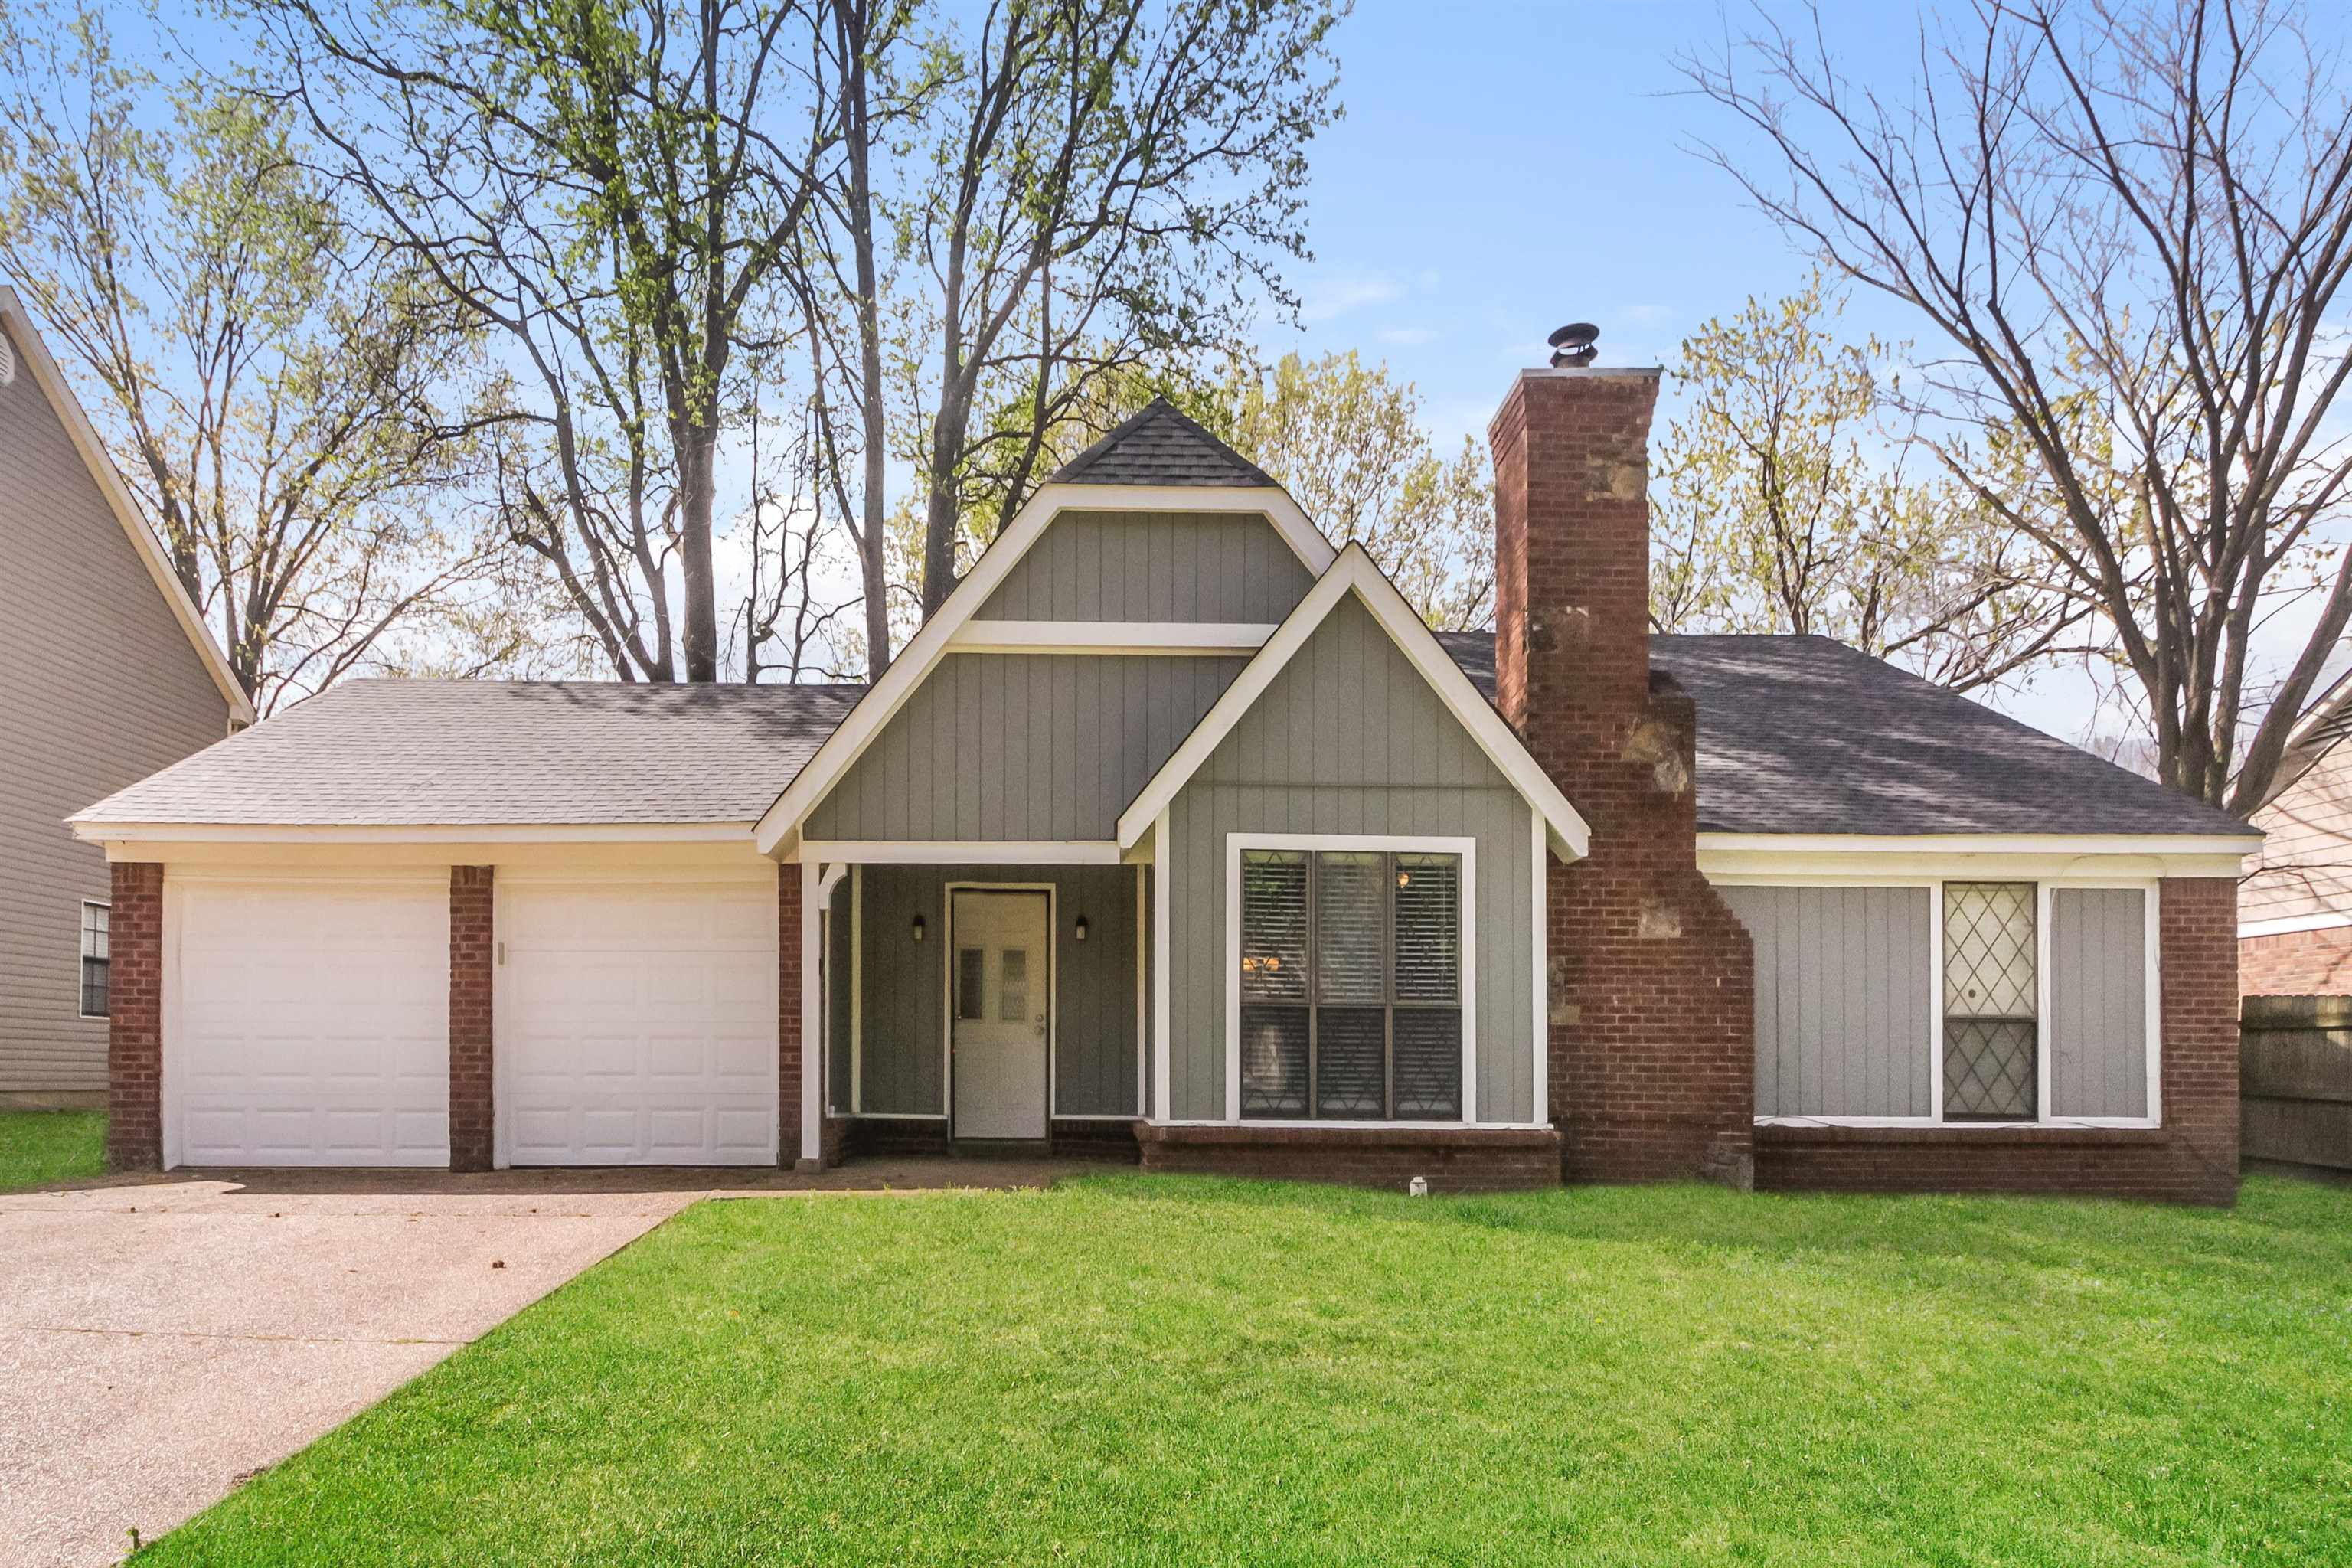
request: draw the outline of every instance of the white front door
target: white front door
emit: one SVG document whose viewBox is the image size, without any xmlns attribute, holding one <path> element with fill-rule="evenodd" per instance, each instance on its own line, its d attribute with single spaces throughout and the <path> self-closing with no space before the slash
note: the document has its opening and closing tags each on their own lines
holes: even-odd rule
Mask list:
<svg viewBox="0 0 2352 1568">
<path fill-rule="evenodd" d="M 496 1005 L 497 1099 L 507 1161 L 515 1165 L 768 1164 L 778 1149 L 778 903 L 773 876 L 727 881 L 583 881 L 501 876 L 498 884 Z"/>
<path fill-rule="evenodd" d="M 165 921 L 173 958 L 164 981 L 164 1162 L 167 1166 L 446 1166 L 448 1162 L 448 889 L 445 872 L 427 879 L 278 881 L 175 874 L 167 879 Z"/>
<path fill-rule="evenodd" d="M 1050 998 L 1048 895 L 1043 891 L 984 892 L 957 890 L 952 896 L 950 987 L 954 1097 L 952 1132 L 957 1139 L 1043 1140 L 1048 1131 L 1046 1100 Z"/>
</svg>

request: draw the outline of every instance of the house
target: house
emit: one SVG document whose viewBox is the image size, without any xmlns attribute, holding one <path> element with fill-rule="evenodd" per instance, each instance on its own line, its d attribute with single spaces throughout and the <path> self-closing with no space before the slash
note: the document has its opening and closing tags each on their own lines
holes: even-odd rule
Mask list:
<svg viewBox="0 0 2352 1568">
<path fill-rule="evenodd" d="M 2242 886 L 2240 900 L 2240 981 L 2245 994 L 2340 994 L 2352 991 L 2352 751 L 2342 744 L 2352 729 L 2352 643 L 2338 647 L 2314 686 L 2321 694 L 2294 729 L 2269 797 L 2251 818 L 2266 837 Z"/>
<path fill-rule="evenodd" d="M 182 759 L 253 719 L 251 707 L 13 290 L 0 285 L 0 663 L 12 678 L 5 745 L 0 747 L 0 1106 L 100 1104 L 107 1089 L 110 875 L 100 849 L 66 836 L 59 822 L 77 807 Z"/>
<path fill-rule="evenodd" d="M 2242 824 L 1827 641 L 1648 636 L 1646 447 L 1658 373 L 1570 368 L 1521 374 L 1496 417 L 1498 633 L 1449 643 L 1429 633 L 1359 546 L 1335 550 L 1278 485 L 1163 404 L 1130 418 L 1045 484 L 872 689 L 362 682 L 345 685 L 83 810 L 72 826 L 114 863 L 113 1155 L 131 1165 L 827 1163 L 875 1149 L 1118 1145 L 1149 1168 L 1472 1187 L 1698 1176 L 1778 1188 L 2068 1190 L 2227 1202 L 2237 1180 L 2235 875 L 2256 838 Z"/>
</svg>

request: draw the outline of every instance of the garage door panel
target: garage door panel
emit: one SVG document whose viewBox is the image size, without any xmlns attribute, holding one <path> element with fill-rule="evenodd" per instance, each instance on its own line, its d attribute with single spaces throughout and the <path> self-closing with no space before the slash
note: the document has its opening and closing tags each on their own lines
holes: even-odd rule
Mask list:
<svg viewBox="0 0 2352 1568">
<path fill-rule="evenodd" d="M 501 887 L 499 921 L 507 960 L 499 979 L 499 1056 L 511 1163 L 769 1163 L 777 1156 L 777 918 L 773 883 L 723 883 L 509 884 Z"/>
<path fill-rule="evenodd" d="M 447 1163 L 447 908 L 446 886 L 424 882 L 341 885 L 213 881 L 193 877 L 167 884 L 177 957 L 167 1016 L 165 1077 L 180 1163 L 281 1165 L 435 1165 Z"/>
</svg>

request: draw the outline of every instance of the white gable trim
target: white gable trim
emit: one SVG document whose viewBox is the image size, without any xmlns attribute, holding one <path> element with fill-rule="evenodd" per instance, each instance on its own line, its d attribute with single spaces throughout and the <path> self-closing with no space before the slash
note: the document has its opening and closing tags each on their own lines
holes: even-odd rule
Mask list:
<svg viewBox="0 0 2352 1568">
<path fill-rule="evenodd" d="M 1336 558 L 1333 548 L 1286 492 L 1272 487 L 1164 487 L 1050 483 L 1040 488 L 987 550 L 942 605 L 778 796 L 756 826 L 756 847 L 771 855 L 849 769 L 952 647 L 956 637 L 1058 514 L 1066 510 L 1124 510 L 1264 514 L 1309 572 L 1322 574 Z"/>
<path fill-rule="evenodd" d="M 1127 847 L 1139 839 L 1346 595 L 1355 595 L 1507 779 L 1545 822 L 1552 849 L 1564 859 L 1581 858 L 1587 851 L 1590 830 L 1570 803 L 1359 543 L 1352 541 L 1168 761 L 1143 788 L 1118 818 L 1118 842 Z"/>
<path fill-rule="evenodd" d="M 68 434 L 92 479 L 206 670 L 225 698 L 232 725 L 254 723 L 256 712 L 152 529 L 147 525 L 96 432 L 13 289 L 0 283 L 0 313 L 37 384 Z"/>
</svg>

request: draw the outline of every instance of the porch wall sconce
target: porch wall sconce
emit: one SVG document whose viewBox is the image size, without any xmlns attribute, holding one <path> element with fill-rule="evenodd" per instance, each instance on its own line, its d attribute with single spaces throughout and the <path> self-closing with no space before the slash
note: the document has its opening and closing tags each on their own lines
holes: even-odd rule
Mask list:
<svg viewBox="0 0 2352 1568">
<path fill-rule="evenodd" d="M 1074 928 L 1074 940 L 1079 942 L 1087 942 L 1089 927 L 1087 918 L 1082 914 L 1076 918 Z"/>
<path fill-rule="evenodd" d="M 913 916 L 910 928 L 912 940 L 917 943 L 922 942 L 926 933 L 926 921 L 923 914 L 918 913 Z"/>
</svg>

